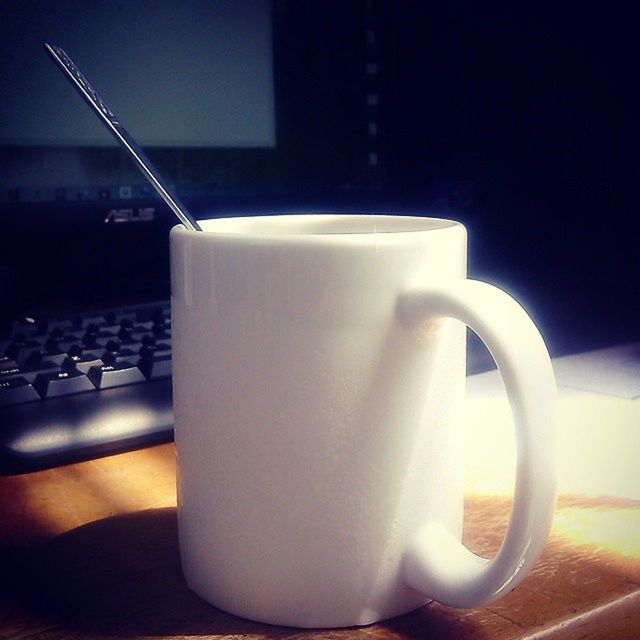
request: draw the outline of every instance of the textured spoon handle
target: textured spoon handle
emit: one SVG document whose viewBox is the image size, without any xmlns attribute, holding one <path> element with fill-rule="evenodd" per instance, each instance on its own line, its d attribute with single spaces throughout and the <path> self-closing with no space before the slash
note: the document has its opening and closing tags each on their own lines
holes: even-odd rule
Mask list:
<svg viewBox="0 0 640 640">
<path fill-rule="evenodd" d="M 119 120 L 63 49 L 57 46 L 45 43 L 44 47 L 68 79 L 99 118 L 116 139 L 127 151 L 144 175 L 150 182 L 180 220 L 188 229 L 201 231 L 200 226 L 176 196 L 164 184 L 158 172 Z"/>
</svg>

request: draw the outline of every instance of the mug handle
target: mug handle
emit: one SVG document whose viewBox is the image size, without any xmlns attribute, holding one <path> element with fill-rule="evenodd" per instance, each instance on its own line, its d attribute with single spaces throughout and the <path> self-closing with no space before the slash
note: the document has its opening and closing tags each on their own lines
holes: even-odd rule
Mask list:
<svg viewBox="0 0 640 640">
<path fill-rule="evenodd" d="M 426 522 L 409 540 L 402 564 L 403 577 L 409 586 L 444 604 L 461 607 L 477 606 L 504 595 L 521 581 L 539 556 L 547 540 L 555 507 L 556 489 L 555 446 L 555 408 L 556 388 L 552 365 L 541 335 L 523 308 L 505 292 L 487 283 L 471 280 L 459 280 L 446 283 L 429 285 L 400 294 L 399 311 L 403 320 L 413 324 L 437 317 L 449 317 L 462 321 L 478 334 L 489 350 L 500 370 L 511 406 L 516 436 L 517 460 L 515 491 L 509 524 L 499 551 L 490 561 L 471 552 L 438 521 Z"/>
</svg>

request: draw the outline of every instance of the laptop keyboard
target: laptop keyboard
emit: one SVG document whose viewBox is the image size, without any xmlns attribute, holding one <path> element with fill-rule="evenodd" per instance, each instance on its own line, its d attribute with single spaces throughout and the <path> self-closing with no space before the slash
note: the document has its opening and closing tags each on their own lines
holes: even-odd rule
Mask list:
<svg viewBox="0 0 640 640">
<path fill-rule="evenodd" d="M 13 473 L 43 468 L 171 439 L 173 423 L 171 408 L 171 323 L 169 302 L 160 302 L 63 317 L 24 317 L 17 320 L 6 338 L 0 342 L 0 473 Z"/>
</svg>

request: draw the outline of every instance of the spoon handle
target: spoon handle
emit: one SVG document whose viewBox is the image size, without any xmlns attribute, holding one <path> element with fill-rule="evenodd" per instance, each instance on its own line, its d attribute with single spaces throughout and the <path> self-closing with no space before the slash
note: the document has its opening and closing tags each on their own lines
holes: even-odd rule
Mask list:
<svg viewBox="0 0 640 640">
<path fill-rule="evenodd" d="M 141 171 L 179 219 L 188 229 L 202 231 L 201 227 L 176 196 L 164 184 L 158 172 L 119 120 L 61 47 L 45 43 L 44 47 L 68 79 L 99 118 L 116 139 L 125 149 Z"/>
</svg>

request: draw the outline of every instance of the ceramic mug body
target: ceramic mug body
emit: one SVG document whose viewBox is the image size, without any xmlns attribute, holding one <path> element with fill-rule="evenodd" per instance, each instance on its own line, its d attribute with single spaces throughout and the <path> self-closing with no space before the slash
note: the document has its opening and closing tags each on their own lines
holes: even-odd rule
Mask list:
<svg viewBox="0 0 640 640">
<path fill-rule="evenodd" d="M 366 624 L 418 608 L 433 596 L 406 576 L 418 559 L 407 562 L 407 549 L 424 524 L 438 522 L 456 541 L 461 537 L 463 499 L 460 460 L 456 444 L 456 413 L 461 407 L 465 378 L 465 326 L 460 321 L 420 310 L 418 322 L 404 316 L 400 304 L 406 292 L 432 285 L 446 286 L 466 279 L 466 232 L 461 224 L 446 220 L 392 216 L 342 216 L 296 215 L 203 221 L 204 234 L 177 227 L 171 231 L 174 410 L 178 468 L 178 513 L 181 559 L 186 582 L 200 596 L 228 612 L 268 623 L 308 627 L 334 627 Z"/>
</svg>

